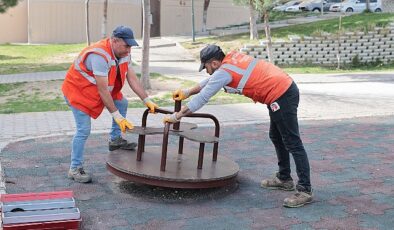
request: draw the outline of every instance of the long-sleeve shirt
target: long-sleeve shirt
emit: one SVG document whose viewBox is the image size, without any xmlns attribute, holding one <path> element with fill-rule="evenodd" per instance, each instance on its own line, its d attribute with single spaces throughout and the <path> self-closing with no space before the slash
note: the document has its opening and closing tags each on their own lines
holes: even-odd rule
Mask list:
<svg viewBox="0 0 394 230">
<path fill-rule="evenodd" d="M 201 88 L 201 91 L 197 94 L 191 98 L 191 99 L 186 105 L 189 109 L 191 112 L 195 112 L 205 105 L 207 102 L 208 104 L 209 99 L 219 92 L 221 89 L 232 81 L 232 79 L 231 75 L 227 71 L 220 69 L 218 69 L 209 77 L 200 82 L 199 84 Z"/>
</svg>

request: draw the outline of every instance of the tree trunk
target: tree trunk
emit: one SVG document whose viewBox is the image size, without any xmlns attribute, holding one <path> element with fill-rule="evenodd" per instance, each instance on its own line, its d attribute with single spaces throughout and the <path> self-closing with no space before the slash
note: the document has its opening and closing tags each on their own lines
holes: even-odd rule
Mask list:
<svg viewBox="0 0 394 230">
<path fill-rule="evenodd" d="M 369 13 L 371 11 L 370 8 L 370 0 L 366 0 L 366 9 Z"/>
<path fill-rule="evenodd" d="M 256 14 L 255 7 L 253 0 L 249 0 L 250 19 L 250 40 L 257 40 L 258 38 L 257 22 L 257 18 Z"/>
<path fill-rule="evenodd" d="M 86 22 L 86 34 L 87 44 L 89 47 L 90 43 L 90 34 L 89 30 L 90 32 L 89 25 L 89 1 L 91 0 L 85 0 L 85 6 Z"/>
<path fill-rule="evenodd" d="M 272 63 L 274 63 L 274 59 L 272 49 L 272 40 L 270 31 L 269 20 L 269 12 L 266 10 L 264 10 L 263 13 L 265 28 L 265 33 L 267 41 L 267 45 L 266 47 L 268 55 L 268 61 Z"/>
<path fill-rule="evenodd" d="M 202 28 L 202 32 L 206 32 L 207 30 L 207 13 L 210 2 L 210 0 L 204 0 L 203 13 L 203 19 Z"/>
<path fill-rule="evenodd" d="M 340 47 L 340 41 L 341 33 L 342 27 L 341 29 L 342 19 L 342 13 L 339 18 L 338 36 L 337 39 L 337 69 L 340 69 L 341 68 L 341 64 Z"/>
<path fill-rule="evenodd" d="M 142 54 L 141 75 L 141 82 L 144 89 L 151 89 L 150 81 L 149 64 L 149 57 L 150 35 L 151 21 L 150 0 L 143 0 L 143 41 Z"/>
<path fill-rule="evenodd" d="M 102 38 L 106 38 L 107 34 L 107 18 L 108 4 L 108 0 L 104 0 L 103 12 L 103 16 L 102 20 L 103 18 L 102 25 Z"/>
</svg>

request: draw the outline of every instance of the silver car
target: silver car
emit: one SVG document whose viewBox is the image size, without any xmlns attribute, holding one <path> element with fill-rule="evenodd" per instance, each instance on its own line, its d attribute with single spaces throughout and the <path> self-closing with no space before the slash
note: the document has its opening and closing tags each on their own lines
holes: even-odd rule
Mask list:
<svg viewBox="0 0 394 230">
<path fill-rule="evenodd" d="M 273 8 L 273 10 L 278 11 L 286 11 L 287 8 L 293 6 L 299 5 L 302 1 L 300 0 L 292 0 L 282 5 L 277 6 Z"/>
<path fill-rule="evenodd" d="M 341 3 L 335 4 L 334 4 L 330 7 L 330 11 L 335 12 L 361 12 L 365 10 L 366 10 L 366 0 L 346 0 Z M 382 12 L 382 1 L 380 0 L 370 0 L 370 10 L 373 12 Z"/>
<path fill-rule="evenodd" d="M 310 1 L 306 1 L 300 4 L 300 10 L 304 11 L 321 12 L 322 5 L 323 3 L 323 11 L 329 11 L 331 5 L 339 3 L 341 3 L 341 0 L 308 0 Z"/>
</svg>

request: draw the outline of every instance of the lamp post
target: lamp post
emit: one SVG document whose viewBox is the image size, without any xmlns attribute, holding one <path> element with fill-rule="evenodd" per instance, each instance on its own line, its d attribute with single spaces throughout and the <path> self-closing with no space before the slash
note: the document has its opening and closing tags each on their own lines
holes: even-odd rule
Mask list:
<svg viewBox="0 0 394 230">
<path fill-rule="evenodd" d="M 195 41 L 195 29 L 194 14 L 194 0 L 192 0 L 191 2 L 191 6 L 192 14 L 191 12 L 192 18 L 192 37 L 194 43 Z"/>
<path fill-rule="evenodd" d="M 30 15 L 31 17 L 30 8 L 30 0 L 28 0 L 27 3 L 27 10 L 28 8 L 27 13 L 27 35 L 28 39 L 27 40 L 29 41 L 27 41 L 29 45 L 31 42 L 31 24 Z"/>
</svg>

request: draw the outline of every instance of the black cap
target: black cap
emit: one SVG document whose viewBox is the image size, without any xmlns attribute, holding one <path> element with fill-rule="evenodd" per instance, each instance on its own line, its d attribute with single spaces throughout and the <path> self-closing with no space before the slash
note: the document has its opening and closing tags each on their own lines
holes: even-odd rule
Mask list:
<svg viewBox="0 0 394 230">
<path fill-rule="evenodd" d="M 128 27 L 124 26 L 120 26 L 116 27 L 112 34 L 113 37 L 121 38 L 125 41 L 127 45 L 132 46 L 139 46 L 137 42 L 135 41 L 132 29 Z"/>
<path fill-rule="evenodd" d="M 205 63 L 211 59 L 215 57 L 220 53 L 224 53 L 223 52 L 219 46 L 215 45 L 208 45 L 200 51 L 200 56 L 201 64 L 199 70 L 200 73 L 205 67 Z"/>
</svg>

